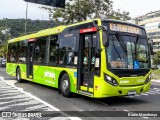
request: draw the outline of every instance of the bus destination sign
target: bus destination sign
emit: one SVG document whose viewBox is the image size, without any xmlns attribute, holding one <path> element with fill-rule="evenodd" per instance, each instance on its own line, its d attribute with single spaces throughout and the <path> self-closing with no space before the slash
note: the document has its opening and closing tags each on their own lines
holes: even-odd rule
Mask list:
<svg viewBox="0 0 160 120">
<path fill-rule="evenodd" d="M 110 26 L 110 30 L 117 31 L 130 33 L 143 35 L 142 34 L 142 33 L 141 29 L 136 27 L 125 25 L 119 24 L 111 23 L 109 24 Z"/>
</svg>

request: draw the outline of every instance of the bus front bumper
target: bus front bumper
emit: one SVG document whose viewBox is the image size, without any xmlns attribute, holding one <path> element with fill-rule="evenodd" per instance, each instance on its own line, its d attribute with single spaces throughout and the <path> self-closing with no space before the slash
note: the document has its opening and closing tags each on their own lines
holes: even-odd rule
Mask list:
<svg viewBox="0 0 160 120">
<path fill-rule="evenodd" d="M 105 85 L 105 84 L 102 85 L 103 87 L 102 86 L 99 92 L 99 95 L 98 96 L 94 95 L 95 98 L 102 98 L 106 97 L 119 96 L 124 96 L 133 95 L 140 94 L 146 92 L 148 92 L 150 88 L 151 81 L 146 84 L 134 86 L 113 86 L 109 84 Z"/>
</svg>

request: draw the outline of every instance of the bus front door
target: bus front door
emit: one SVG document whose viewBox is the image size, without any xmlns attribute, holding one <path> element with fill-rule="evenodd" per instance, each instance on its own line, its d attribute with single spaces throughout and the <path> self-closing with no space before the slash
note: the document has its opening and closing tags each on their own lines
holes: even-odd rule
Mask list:
<svg viewBox="0 0 160 120">
<path fill-rule="evenodd" d="M 95 48 L 96 44 L 96 34 L 92 33 L 88 34 L 80 34 L 80 44 L 79 55 L 78 59 L 79 57 L 78 70 L 78 89 L 81 91 L 85 91 L 89 93 L 93 93 L 94 78 L 95 70 L 95 53 L 96 55 L 95 51 L 96 47 Z"/>
<path fill-rule="evenodd" d="M 28 45 L 27 58 L 27 78 L 32 79 L 33 79 L 33 67 L 34 53 L 34 47 L 35 41 L 33 38 L 32 40 L 28 40 Z"/>
</svg>

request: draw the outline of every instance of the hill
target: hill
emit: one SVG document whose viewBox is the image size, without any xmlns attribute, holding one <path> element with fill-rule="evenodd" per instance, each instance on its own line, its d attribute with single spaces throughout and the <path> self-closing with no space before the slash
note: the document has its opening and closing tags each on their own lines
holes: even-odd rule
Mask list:
<svg viewBox="0 0 160 120">
<path fill-rule="evenodd" d="M 25 19 L 3 19 L 1 20 L 0 21 L 0 41 L 2 41 L 12 38 L 18 37 L 24 35 L 25 35 Z M 41 20 L 33 20 L 27 19 L 27 34 L 39 31 L 40 30 L 46 29 L 49 28 L 56 26 L 56 25 L 53 21 Z"/>
</svg>

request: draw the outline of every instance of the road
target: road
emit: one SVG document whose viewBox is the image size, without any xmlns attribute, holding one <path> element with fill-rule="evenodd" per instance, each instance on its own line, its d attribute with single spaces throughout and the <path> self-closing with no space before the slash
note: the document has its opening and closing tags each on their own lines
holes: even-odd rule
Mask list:
<svg viewBox="0 0 160 120">
<path fill-rule="evenodd" d="M 60 111 L 117 111 L 117 115 L 119 111 L 125 111 L 126 113 L 130 113 L 130 111 L 160 111 L 160 83 L 156 82 L 152 82 L 151 88 L 150 91 L 141 95 L 132 96 L 124 97 L 113 97 L 102 99 L 94 99 L 79 95 L 75 95 L 71 98 L 66 98 L 59 94 L 57 89 L 30 82 L 27 81 L 22 83 L 17 83 L 15 77 L 12 77 L 6 74 L 5 69 L 6 68 L 0 68 L 0 76 L 5 78 L 4 79 L 4 80 L 11 84 L 16 86 L 17 87 L 22 89 L 26 92 L 31 94 L 35 96 L 41 100 L 59 109 Z M 109 117 L 101 118 L 103 117 L 96 118 L 96 116 L 94 113 L 94 117 L 84 117 L 78 116 L 82 119 L 90 120 L 93 119 L 118 120 L 138 120 L 136 119 L 145 120 L 159 120 L 160 118 L 146 117 L 137 117 L 139 118 L 131 117 Z M 91 115 L 87 115 L 85 116 L 89 116 Z M 46 106 L 41 106 L 44 107 Z M 87 112 L 85 113 L 88 114 Z"/>
</svg>

